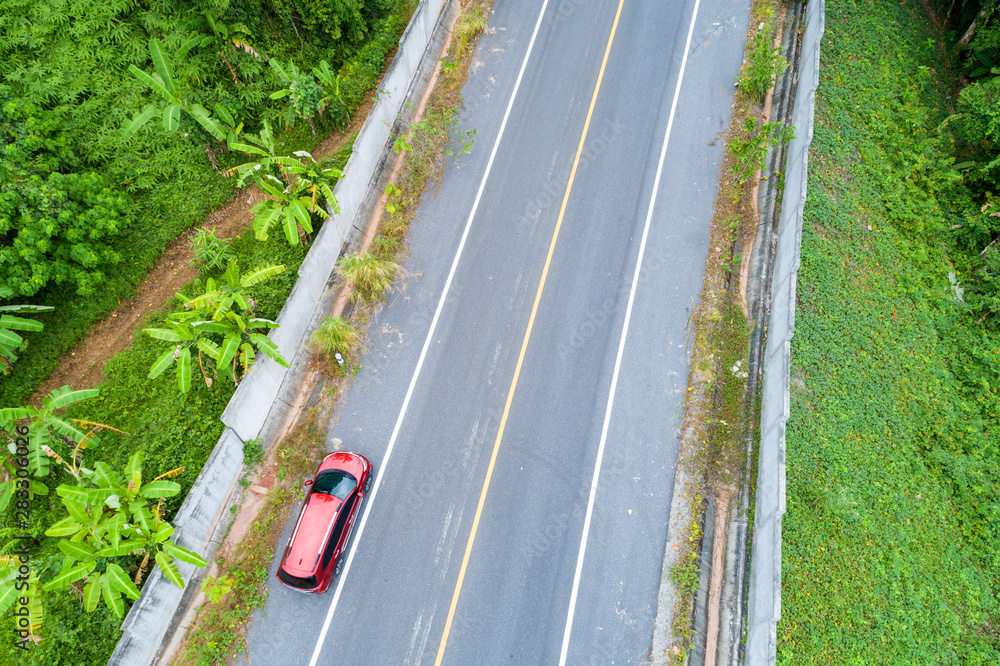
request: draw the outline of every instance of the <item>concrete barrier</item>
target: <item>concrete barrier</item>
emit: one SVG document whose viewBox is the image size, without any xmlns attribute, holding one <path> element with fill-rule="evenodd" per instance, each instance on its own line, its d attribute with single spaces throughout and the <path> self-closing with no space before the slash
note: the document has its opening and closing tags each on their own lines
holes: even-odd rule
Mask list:
<svg viewBox="0 0 1000 666">
<path fill-rule="evenodd" d="M 225 430 L 174 519 L 176 543 L 212 559 L 233 518 L 229 510 L 243 465 L 243 443 L 258 438 L 288 407 L 286 396 L 297 392 L 291 384 L 297 381 L 305 362 L 305 343 L 312 328 L 322 318 L 337 259 L 355 234 L 363 229 L 380 191 L 383 173 L 394 158 L 390 141 L 410 105 L 407 100 L 419 99 L 436 64 L 448 26 L 443 16 L 457 10 L 457 0 L 421 0 L 400 41 L 400 47 L 384 77 L 371 111 L 355 142 L 353 152 L 334 191 L 339 208 L 322 227 L 299 270 L 299 277 L 277 320 L 281 325 L 269 335 L 290 363 L 291 371 L 262 354 L 236 391 L 222 415 Z M 133 605 L 121 626 L 123 633 L 108 666 L 145 666 L 158 662 L 197 596 L 198 583 L 205 570 L 183 563 L 178 564 L 187 586 L 182 590 L 163 578 L 158 569 L 154 569 L 143 586 L 141 598 Z"/>
<path fill-rule="evenodd" d="M 824 28 L 824 0 L 810 0 L 806 7 L 806 22 L 799 64 L 799 79 L 792 118 L 797 137 L 788 146 L 785 179 L 771 288 L 771 302 L 763 371 L 759 454 L 755 510 L 751 554 L 745 663 L 752 666 L 776 663 L 776 627 L 781 615 L 781 527 L 785 506 L 785 423 L 789 415 L 791 340 L 794 330 L 796 276 L 800 261 L 803 209 L 807 194 L 808 152 L 813 133 L 814 100 L 819 78 L 820 43 Z"/>
</svg>

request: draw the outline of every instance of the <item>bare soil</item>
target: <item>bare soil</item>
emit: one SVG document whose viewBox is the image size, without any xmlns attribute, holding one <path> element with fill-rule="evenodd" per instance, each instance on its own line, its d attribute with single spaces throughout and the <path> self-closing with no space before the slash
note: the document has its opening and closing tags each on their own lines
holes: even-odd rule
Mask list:
<svg viewBox="0 0 1000 666">
<path fill-rule="evenodd" d="M 76 389 L 91 388 L 102 382 L 104 365 L 111 357 L 129 347 L 149 313 L 162 309 L 184 286 L 198 275 L 192 263 L 193 256 L 191 239 L 196 230 L 192 229 L 178 236 L 167 248 L 134 297 L 121 303 L 110 315 L 93 329 L 88 336 L 60 358 L 58 367 L 37 389 L 31 400 L 33 404 L 39 403 L 42 397 L 59 387 L 70 385 Z M 238 238 L 252 223 L 251 207 L 265 196 L 255 185 L 238 191 L 231 202 L 209 214 L 200 227 L 207 230 L 214 226 L 220 238 Z M 324 140 L 312 153 L 318 158 L 327 157 L 342 148 L 361 128 L 367 117 L 374 100 L 374 88 L 362 106 L 357 110 L 348 126 Z"/>
</svg>

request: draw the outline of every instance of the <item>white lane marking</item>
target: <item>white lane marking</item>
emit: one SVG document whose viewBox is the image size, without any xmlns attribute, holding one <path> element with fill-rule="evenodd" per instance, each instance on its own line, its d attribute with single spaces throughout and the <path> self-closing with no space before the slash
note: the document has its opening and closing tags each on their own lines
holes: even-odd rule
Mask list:
<svg viewBox="0 0 1000 666">
<path fill-rule="evenodd" d="M 560 656 L 559 665 L 565 666 L 566 662 L 585 553 L 593 512 L 598 484 L 622 359 L 641 268 L 668 145 L 687 61 L 700 2 L 695 0 L 693 11 L 670 112 L 662 146 L 632 282 L 609 393 L 587 506 Z"/>
<path fill-rule="evenodd" d="M 343 570 L 341 574 L 322 629 L 316 644 L 309 666 L 316 666 L 317 662 L 365 527 L 395 445 L 400 429 L 434 334 L 458 265 L 502 138 L 544 15 L 549 0 L 543 0 L 539 14 L 495 141 L 484 173 L 439 301 L 393 430 L 372 490 L 367 498 L 366 506 L 356 533 Z"/>
</svg>

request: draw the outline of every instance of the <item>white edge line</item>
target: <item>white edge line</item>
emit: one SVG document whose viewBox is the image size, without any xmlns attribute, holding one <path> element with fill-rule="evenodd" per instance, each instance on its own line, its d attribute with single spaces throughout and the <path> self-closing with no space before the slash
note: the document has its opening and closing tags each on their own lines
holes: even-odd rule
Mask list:
<svg viewBox="0 0 1000 666">
<path fill-rule="evenodd" d="M 549 0 L 543 0 L 540 12 L 512 92 L 497 136 L 445 284 L 402 405 L 378 472 L 372 491 L 368 496 L 365 509 L 354 536 L 352 545 L 338 583 L 322 629 L 316 644 L 309 666 L 316 666 L 325 639 L 369 516 L 391 456 L 405 415 L 448 294 L 476 213 L 512 108 Z"/>
<path fill-rule="evenodd" d="M 560 656 L 559 665 L 565 666 L 566 662 L 587 543 L 596 496 L 597 489 L 622 359 L 641 268 L 666 154 L 696 21 L 700 0 L 695 0 L 693 12 L 663 142 L 634 272 L 608 398 L 595 464 L 580 544 Z"/>
</svg>

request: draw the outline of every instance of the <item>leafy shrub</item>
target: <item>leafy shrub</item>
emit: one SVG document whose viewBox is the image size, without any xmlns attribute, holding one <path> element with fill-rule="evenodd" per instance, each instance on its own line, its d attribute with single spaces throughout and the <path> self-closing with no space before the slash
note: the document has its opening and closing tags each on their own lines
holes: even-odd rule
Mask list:
<svg viewBox="0 0 1000 666">
<path fill-rule="evenodd" d="M 0 284 L 19 296 L 32 296 L 51 283 L 72 285 L 80 296 L 91 294 L 104 278 L 103 269 L 120 261 L 122 256 L 107 244 L 131 223 L 127 203 L 122 193 L 113 189 L 105 177 L 95 172 L 71 172 L 79 162 L 71 150 L 69 135 L 60 129 L 62 114 L 44 112 L 34 105 L 13 97 L 9 87 L 0 85 L 0 139 L 3 151 L 3 166 L 0 170 Z"/>
<path fill-rule="evenodd" d="M 193 255 L 192 263 L 198 268 L 199 274 L 204 275 L 222 270 L 233 256 L 230 240 L 218 238 L 214 225 L 210 231 L 202 228 L 197 229 L 191 240 Z"/>
<path fill-rule="evenodd" d="M 747 118 L 742 129 L 742 136 L 734 136 L 729 145 L 729 152 L 737 158 L 732 167 L 732 174 L 741 186 L 752 174 L 763 168 L 766 155 L 769 147 L 775 147 L 779 145 L 787 145 L 795 136 L 794 127 L 783 123 L 779 121 L 762 123 L 752 116 Z"/>
<path fill-rule="evenodd" d="M 124 229 L 112 249 L 128 258 L 106 273 L 101 287 L 82 300 L 72 285 L 51 283 L 31 300 L 57 308 L 41 318 L 46 330 L 26 336 L 33 352 L 20 358 L 14 371 L 0 382 L 0 404 L 21 404 L 52 371 L 58 361 L 90 328 L 132 295 L 165 248 L 179 233 L 203 220 L 206 213 L 231 199 L 236 180 L 222 178 L 210 167 L 204 147 L 193 138 L 167 134 L 155 120 L 126 142 L 119 129 L 131 116 L 152 98 L 146 86 L 127 73 L 129 63 L 150 71 L 148 37 L 158 36 L 173 54 L 194 29 L 210 35 L 200 5 L 180 0 L 167 12 L 123 0 L 55 6 L 49 11 L 19 0 L 0 0 L 0 84 L 7 83 L 18 96 L 37 106 L 56 106 L 65 131 L 63 146 L 84 163 L 124 189 L 132 211 L 142 211 L 143 223 Z M 193 72 L 208 90 L 200 101 L 210 108 L 221 102 L 256 131 L 264 119 L 279 120 L 284 109 L 267 99 L 278 84 L 266 63 L 247 51 L 217 42 L 193 49 L 175 66 L 175 74 L 186 81 Z M 358 108 L 381 75 L 388 54 L 393 51 L 414 7 L 410 0 L 370 0 L 365 6 L 365 19 L 372 25 L 371 38 L 338 73 L 344 112 L 337 115 L 336 127 Z M 215 23 L 231 27 L 236 20 L 248 27 L 257 54 L 310 65 L 325 57 L 339 65 L 347 55 L 301 43 L 288 17 L 274 15 L 263 1 L 251 0 L 238 6 L 215 2 Z M 278 277 L 262 291 L 258 308 L 266 302 L 275 316 L 284 300 L 271 302 L 294 278 L 294 273 Z M 311 148 L 323 137 L 312 137 L 307 128 L 278 138 L 280 149 Z M 216 152 L 222 169 L 229 168 L 239 155 Z M 189 123 L 195 131 L 205 133 L 198 124 L 182 114 L 181 131 Z M 270 263 L 271 257 L 264 257 L 248 266 Z M 0 179 L 6 173 L 0 155 Z M 53 153 L 57 145 L 50 142 L 46 149 Z M 285 252 L 267 244 L 270 252 Z"/>
<path fill-rule="evenodd" d="M 788 64 L 783 56 L 781 47 L 772 47 L 773 29 L 770 23 L 766 23 L 753 35 L 751 47 L 737 83 L 738 89 L 757 100 L 762 100 L 778 76 L 784 71 Z"/>
<path fill-rule="evenodd" d="M 364 4 L 363 0 L 267 0 L 277 15 L 288 16 L 290 21 L 297 15 L 305 29 L 317 43 L 327 46 L 335 46 L 342 49 L 349 49 L 363 42 L 367 29 L 363 14 Z"/>
</svg>

